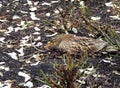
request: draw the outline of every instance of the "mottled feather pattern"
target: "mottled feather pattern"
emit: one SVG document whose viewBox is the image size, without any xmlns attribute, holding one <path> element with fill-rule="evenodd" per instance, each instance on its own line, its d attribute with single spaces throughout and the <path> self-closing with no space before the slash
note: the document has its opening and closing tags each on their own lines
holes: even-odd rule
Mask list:
<svg viewBox="0 0 120 88">
<path fill-rule="evenodd" d="M 82 37 L 71 34 L 60 34 L 62 35 L 58 35 L 51 40 L 50 43 L 49 43 L 44 47 L 47 49 L 49 49 L 53 47 L 57 49 L 59 49 L 66 52 L 73 54 L 78 53 L 80 53 L 84 51 L 89 51 L 87 52 L 92 53 L 97 52 L 101 50 L 106 46 L 107 46 L 107 43 L 104 41 L 100 39 L 95 39 L 87 37 Z"/>
</svg>

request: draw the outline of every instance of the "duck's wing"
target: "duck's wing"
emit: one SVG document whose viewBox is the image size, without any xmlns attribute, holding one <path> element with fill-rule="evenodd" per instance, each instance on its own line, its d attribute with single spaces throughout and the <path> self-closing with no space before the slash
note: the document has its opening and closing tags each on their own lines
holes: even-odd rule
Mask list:
<svg viewBox="0 0 120 88">
<path fill-rule="evenodd" d="M 100 39 L 96 39 L 85 37 L 77 37 L 79 38 L 75 40 L 77 41 L 81 41 L 79 42 L 82 46 L 86 47 L 89 52 L 97 52 L 101 50 L 105 47 L 107 46 L 107 42 L 104 41 Z"/>
<path fill-rule="evenodd" d="M 73 40 L 75 39 L 71 39 L 69 40 L 65 40 L 61 41 L 61 42 L 58 47 L 58 48 L 71 54 L 74 54 L 82 51 L 83 49 L 82 50 L 83 47 L 77 42 Z"/>
</svg>

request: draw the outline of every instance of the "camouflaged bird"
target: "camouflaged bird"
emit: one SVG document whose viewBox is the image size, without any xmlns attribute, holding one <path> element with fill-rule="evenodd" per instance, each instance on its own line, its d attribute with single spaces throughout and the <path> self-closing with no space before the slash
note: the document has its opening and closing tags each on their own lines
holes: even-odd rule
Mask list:
<svg viewBox="0 0 120 88">
<path fill-rule="evenodd" d="M 89 53 L 93 53 L 97 52 L 101 50 L 107 46 L 107 42 L 104 41 L 100 39 L 95 39 L 87 37 L 82 37 L 71 34 L 61 34 L 56 36 L 49 42 L 48 43 L 45 47 L 45 49 L 50 49 L 55 48 L 71 54 L 82 53 L 80 52 L 87 51 Z"/>
</svg>

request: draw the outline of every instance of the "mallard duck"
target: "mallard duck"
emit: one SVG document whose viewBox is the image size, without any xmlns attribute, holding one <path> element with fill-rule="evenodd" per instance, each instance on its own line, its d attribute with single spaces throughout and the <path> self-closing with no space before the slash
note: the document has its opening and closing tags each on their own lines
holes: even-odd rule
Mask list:
<svg viewBox="0 0 120 88">
<path fill-rule="evenodd" d="M 56 36 L 49 42 L 48 43 L 48 44 L 44 46 L 46 50 L 47 49 L 55 48 L 68 53 L 73 54 L 80 53 L 84 51 L 87 51 L 89 53 L 93 53 L 97 52 L 101 50 L 105 47 L 107 46 L 107 42 L 104 41 L 100 39 L 95 39 L 88 37 L 84 37 L 78 36 L 71 34 L 61 34 Z"/>
</svg>

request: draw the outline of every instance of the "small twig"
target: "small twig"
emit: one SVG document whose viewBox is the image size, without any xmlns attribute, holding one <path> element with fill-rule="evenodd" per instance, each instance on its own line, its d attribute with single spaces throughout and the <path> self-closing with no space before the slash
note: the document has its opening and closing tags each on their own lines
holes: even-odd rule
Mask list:
<svg viewBox="0 0 120 88">
<path fill-rule="evenodd" d="M 98 32 L 99 32 L 98 28 L 97 28 L 93 25 L 83 16 L 81 17 L 85 22 L 85 23 L 93 28 Z"/>
<path fill-rule="evenodd" d="M 46 37 L 52 37 L 58 34 L 56 31 L 54 34 L 50 35 L 46 35 Z"/>
<path fill-rule="evenodd" d="M 46 51 L 41 50 L 36 47 L 36 46 L 32 44 L 32 40 L 33 38 L 31 33 L 30 38 L 30 40 L 31 46 L 35 48 L 35 49 L 41 53 L 45 53 Z"/>
</svg>

